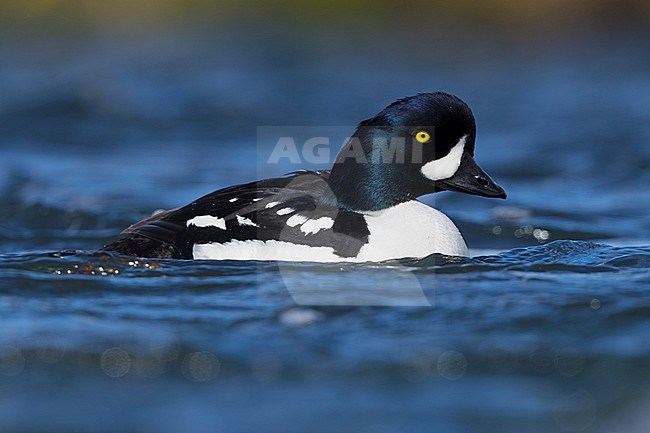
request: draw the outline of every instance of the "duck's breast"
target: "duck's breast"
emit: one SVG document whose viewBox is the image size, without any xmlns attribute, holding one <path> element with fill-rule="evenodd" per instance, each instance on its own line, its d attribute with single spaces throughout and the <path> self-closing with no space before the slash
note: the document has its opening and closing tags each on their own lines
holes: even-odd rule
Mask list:
<svg viewBox="0 0 650 433">
<path fill-rule="evenodd" d="M 362 247 L 357 257 L 357 261 L 378 261 L 409 257 L 420 258 L 436 253 L 458 256 L 468 256 L 468 249 L 460 232 L 453 222 L 443 213 L 418 201 L 412 200 L 384 210 L 366 214 L 365 218 L 368 225 L 369 234 L 368 243 Z"/>
</svg>

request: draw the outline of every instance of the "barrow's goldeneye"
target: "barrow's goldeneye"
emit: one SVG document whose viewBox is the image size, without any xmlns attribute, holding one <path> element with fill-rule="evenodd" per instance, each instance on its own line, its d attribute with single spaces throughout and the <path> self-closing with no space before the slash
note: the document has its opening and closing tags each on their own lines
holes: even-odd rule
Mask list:
<svg viewBox="0 0 650 433">
<path fill-rule="evenodd" d="M 488 197 L 506 198 L 506 193 L 477 164 L 473 158 L 476 132 L 475 121 L 470 108 L 458 97 L 443 92 L 418 94 L 395 101 L 375 116 L 360 123 L 337 157 L 331 170 L 294 172 L 283 177 L 267 179 L 220 189 L 182 207 L 158 213 L 125 229 L 121 238 L 103 249 L 133 256 L 164 258 L 193 259 L 308 261 L 319 262 L 360 262 L 407 258 L 421 258 L 434 253 L 463 256 L 468 254 L 467 246 L 454 223 L 442 213 L 418 201 L 418 197 L 443 190 L 456 191 Z"/>
</svg>

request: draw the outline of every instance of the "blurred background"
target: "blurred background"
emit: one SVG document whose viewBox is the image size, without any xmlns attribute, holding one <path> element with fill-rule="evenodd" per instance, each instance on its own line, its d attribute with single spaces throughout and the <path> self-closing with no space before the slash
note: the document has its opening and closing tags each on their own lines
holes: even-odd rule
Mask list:
<svg viewBox="0 0 650 433">
<path fill-rule="evenodd" d="M 431 1 L 155 0 L 0 0 L 0 391 L 0 428 L 4 431 L 126 430 L 321 431 L 395 432 L 402 431 L 640 431 L 647 427 L 648 387 L 648 266 L 650 255 L 650 3 L 644 0 L 539 0 Z M 308 167 L 263 164 L 272 150 L 257 142 L 258 126 L 353 126 L 401 96 L 440 90 L 458 95 L 473 108 L 478 128 L 476 160 L 509 194 L 507 202 L 447 193 L 435 195 L 435 205 L 456 221 L 474 255 L 503 252 L 520 246 L 528 249 L 443 267 L 438 260 L 417 265 L 414 274 L 436 308 L 296 308 L 282 285 L 291 279 L 338 287 L 402 284 L 393 270 L 350 267 L 277 269 L 272 266 L 100 262 L 91 254 L 130 224 L 158 209 L 176 207 L 221 187 Z M 71 258 L 50 256 L 55 250 L 84 249 L 90 256 Z"/>
</svg>

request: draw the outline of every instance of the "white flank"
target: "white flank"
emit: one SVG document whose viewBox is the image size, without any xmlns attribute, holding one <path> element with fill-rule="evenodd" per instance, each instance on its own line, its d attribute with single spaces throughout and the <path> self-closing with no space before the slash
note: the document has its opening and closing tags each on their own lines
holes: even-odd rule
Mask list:
<svg viewBox="0 0 650 433">
<path fill-rule="evenodd" d="M 226 231 L 226 223 L 224 219 L 208 215 L 204 215 L 202 216 L 198 216 L 191 219 L 187 221 L 187 226 L 193 225 L 199 227 L 216 227 Z"/>
<path fill-rule="evenodd" d="M 288 207 L 287 208 L 283 208 L 277 211 L 276 214 L 279 215 L 285 215 L 291 213 L 295 211 L 295 209 Z"/>
<path fill-rule="evenodd" d="M 294 227 L 300 224 L 305 223 L 308 219 L 308 218 L 297 214 L 292 216 L 287 220 L 286 224 L 291 227 Z"/>
<path fill-rule="evenodd" d="M 230 202 L 232 203 L 237 201 L 240 200 L 236 197 L 234 198 L 229 199 L 229 203 Z"/>
<path fill-rule="evenodd" d="M 254 222 L 250 219 L 249 218 L 240 216 L 241 215 L 236 215 L 237 221 L 240 226 L 248 226 L 259 227 L 259 225 Z"/>
<path fill-rule="evenodd" d="M 316 233 L 323 229 L 328 229 L 332 227 L 334 223 L 334 219 L 327 217 L 321 217 L 321 218 L 309 220 L 300 226 L 301 231 L 307 235 Z"/>
<path fill-rule="evenodd" d="M 253 240 L 241 241 L 236 240 L 222 244 L 217 243 L 197 244 L 193 245 L 193 259 L 227 260 L 256 260 L 279 261 L 302 261 L 325 262 L 339 262 L 346 261 L 337 256 L 331 247 L 313 247 L 286 242 L 271 240 L 267 241 Z"/>
<path fill-rule="evenodd" d="M 411 201 L 377 212 L 369 212 L 364 215 L 370 233 L 367 244 L 363 246 L 356 257 L 339 257 L 331 247 L 303 245 L 274 240 L 264 241 L 259 240 L 233 241 L 221 244 L 217 243 L 195 244 L 193 248 L 193 258 L 198 259 L 231 260 L 252 260 L 314 262 L 375 262 L 403 258 L 421 258 L 436 253 L 458 256 L 468 256 L 468 249 L 460 233 L 452 221 L 442 213 L 418 201 Z M 320 226 L 331 223 L 324 217 L 316 220 L 303 221 L 302 231 L 314 229 L 316 222 Z M 305 218 L 300 215 L 294 215 L 289 220 L 299 221 Z"/>
<path fill-rule="evenodd" d="M 421 171 L 425 177 L 434 181 L 439 180 L 447 179 L 453 176 L 459 168 L 464 150 L 464 147 L 467 139 L 467 135 L 464 135 L 450 151 L 447 155 L 442 158 L 431 161 L 422 166 Z"/>
<path fill-rule="evenodd" d="M 271 208 L 281 203 L 279 202 L 268 202 L 270 203 L 266 204 L 265 208 Z"/>
</svg>

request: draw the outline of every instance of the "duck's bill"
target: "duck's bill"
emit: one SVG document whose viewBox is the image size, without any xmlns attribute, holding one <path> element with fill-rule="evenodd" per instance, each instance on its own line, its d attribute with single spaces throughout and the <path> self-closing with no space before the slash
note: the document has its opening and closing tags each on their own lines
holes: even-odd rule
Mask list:
<svg viewBox="0 0 650 433">
<path fill-rule="evenodd" d="M 439 181 L 436 181 L 436 185 L 439 189 L 459 192 L 486 197 L 495 198 L 501 198 L 505 199 L 507 195 L 504 189 L 494 182 L 487 173 L 480 168 L 472 156 L 468 153 L 464 152 L 462 157 L 460 166 L 454 175 L 450 178 Z"/>
</svg>

